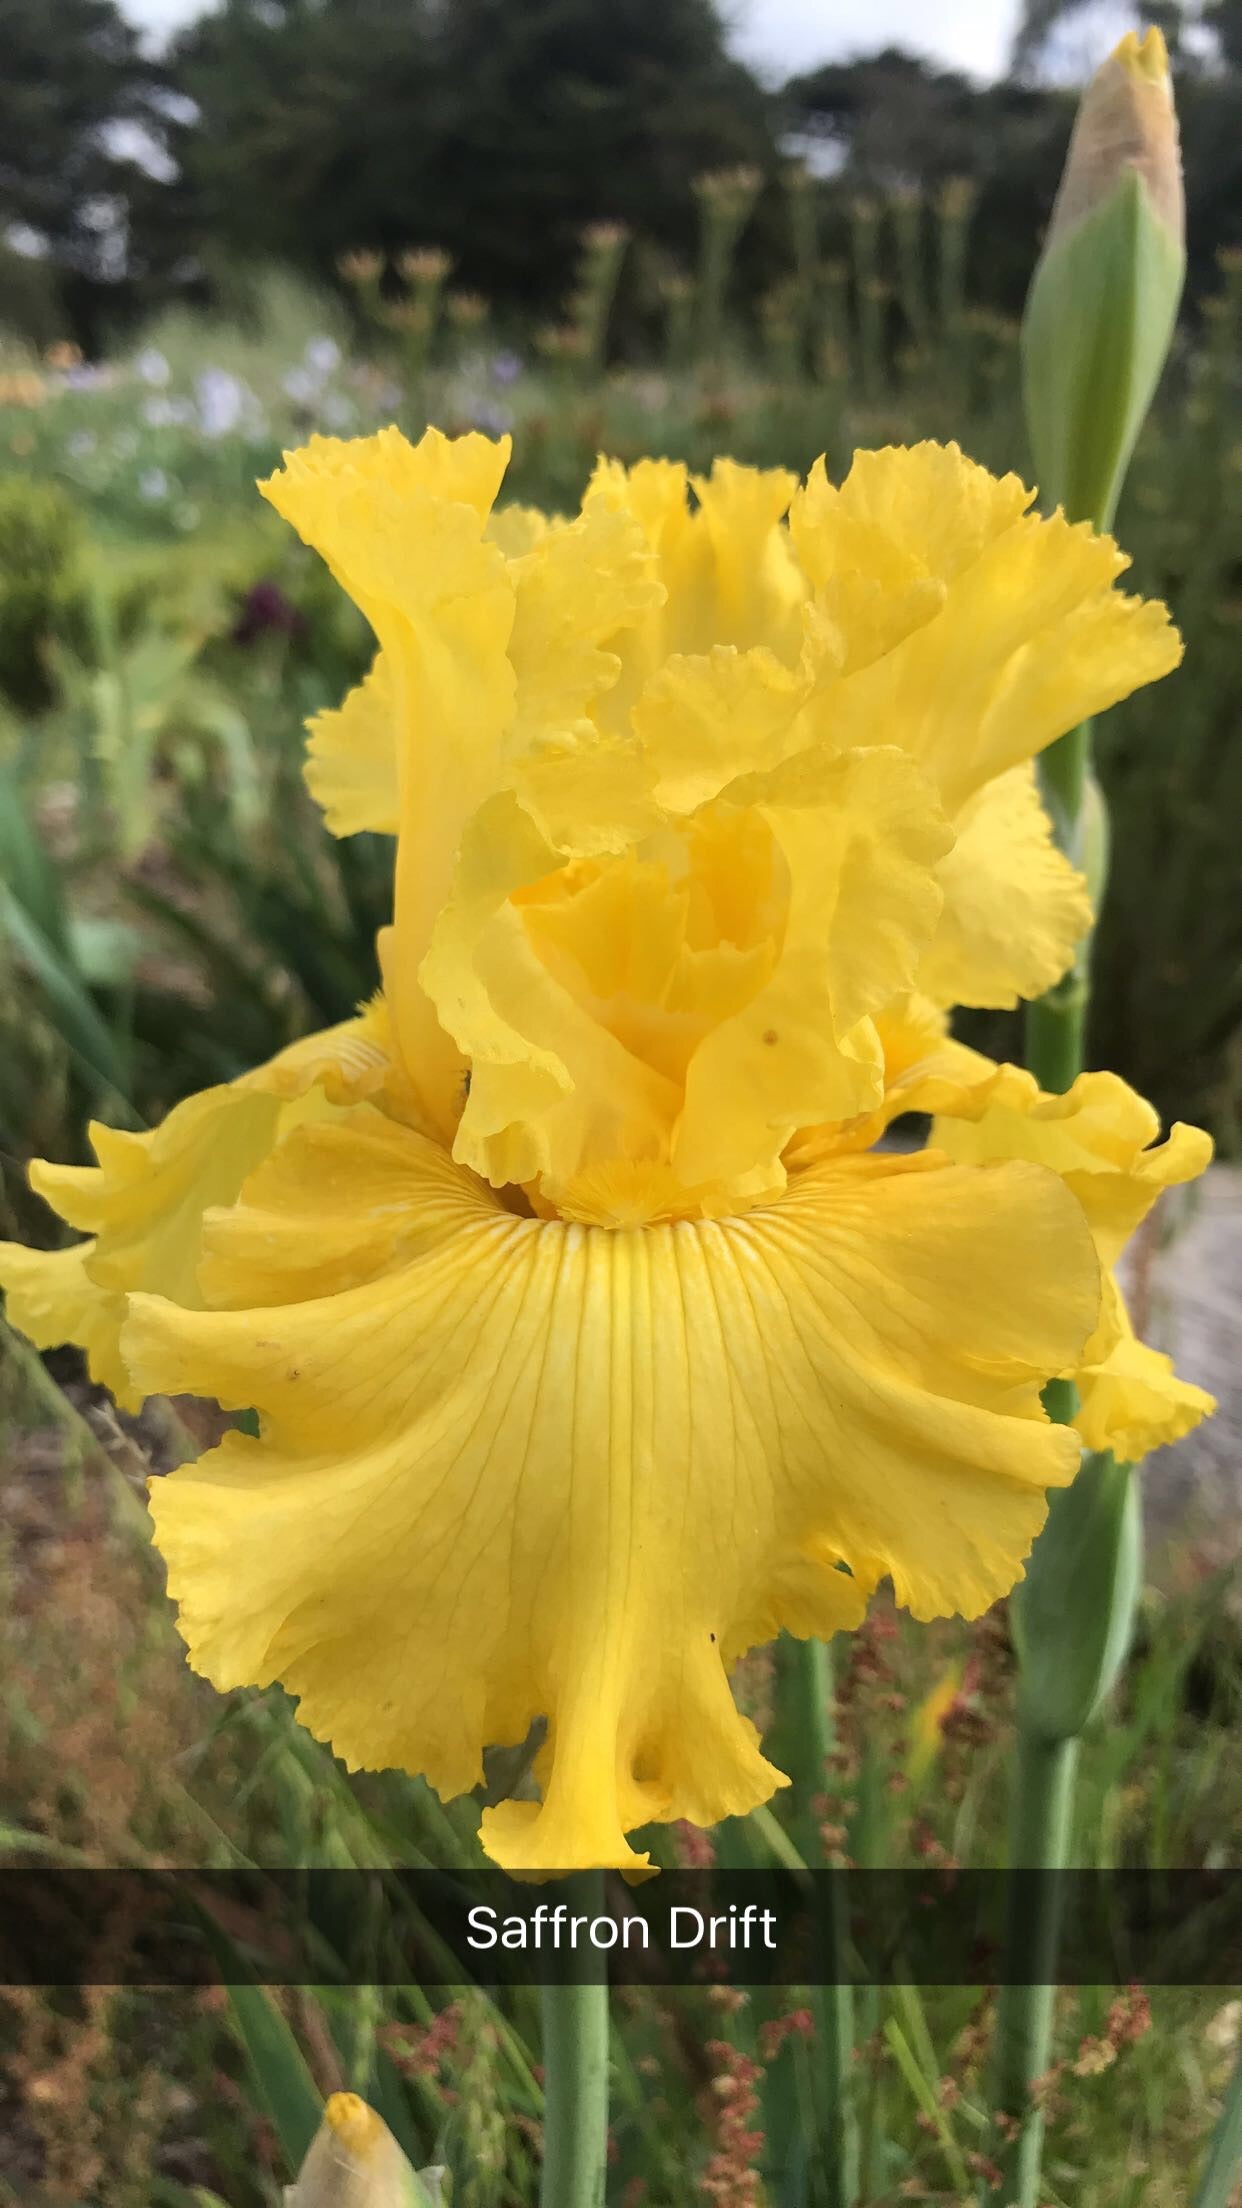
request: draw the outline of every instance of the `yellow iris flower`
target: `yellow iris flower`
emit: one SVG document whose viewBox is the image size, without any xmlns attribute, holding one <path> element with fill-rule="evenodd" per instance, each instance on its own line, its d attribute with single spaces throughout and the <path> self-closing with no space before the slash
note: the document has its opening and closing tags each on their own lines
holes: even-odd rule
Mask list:
<svg viewBox="0 0 1242 2208">
<path fill-rule="evenodd" d="M 783 1783 L 730 1697 L 729 1665 L 780 1628 L 822 1636 L 856 1623 L 881 1577 L 917 1617 L 980 1612 L 1012 1586 L 1080 1441 L 1045 1418 L 1039 1391 L 1053 1374 L 1083 1374 L 1083 1432 L 1134 1436 L 1164 1395 L 1105 1280 L 1118 1238 L 1165 1181 L 1202 1169 L 1207 1141 L 1184 1129 L 1152 1151 L 1153 1115 L 1119 1082 L 1092 1075 L 1063 1100 L 945 1040 L 943 1006 L 1009 1003 L 1056 980 L 1090 918 L 1082 883 L 1053 849 L 1031 764 L 1040 747 L 1178 661 L 1165 610 L 1113 590 L 1124 561 L 1108 539 L 1029 514 L 1030 493 L 937 446 L 859 455 L 844 486 L 719 463 L 691 503 L 681 467 L 601 463 L 573 520 L 494 510 L 508 446 L 388 432 L 349 444 L 317 438 L 264 487 L 367 614 L 380 648 L 368 681 L 313 727 L 309 777 L 334 829 L 397 832 L 394 920 L 380 942 L 383 994 L 355 1020 L 180 1106 L 149 1136 L 94 1129 L 97 1168 L 34 1167 L 34 1184 L 89 1240 L 61 1253 L 0 1252 L 11 1317 L 42 1344 L 76 1338 L 122 1401 L 187 1390 L 258 1411 L 260 1424 L 152 1486 L 152 1512 L 192 1663 L 222 1689 L 281 1680 L 348 1764 L 421 1770 L 446 1797 L 480 1782 L 482 1751 L 548 1721 L 536 1800 L 486 1810 L 484 1845 L 514 1870 L 643 1864 L 625 1836 L 648 1821 L 743 1814 Z M 913 1156 L 871 1147 L 891 1117 L 912 1107 L 942 1114 L 934 1146 Z"/>
</svg>

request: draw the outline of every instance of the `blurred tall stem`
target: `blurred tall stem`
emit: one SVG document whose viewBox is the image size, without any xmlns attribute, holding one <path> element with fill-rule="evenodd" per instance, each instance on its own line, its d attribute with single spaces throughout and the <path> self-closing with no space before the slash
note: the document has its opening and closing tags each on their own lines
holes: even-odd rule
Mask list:
<svg viewBox="0 0 1242 2208">
<path fill-rule="evenodd" d="M 1184 275 L 1184 217 L 1176 124 L 1163 39 L 1156 31 L 1125 37 L 1085 90 L 1045 246 L 1032 283 L 1023 323 L 1026 414 L 1045 503 L 1062 507 L 1068 521 L 1111 529 L 1122 481 L 1169 349 Z M 1111 1691 L 1128 1651 L 1141 1579 L 1141 1517 L 1132 1468 L 1104 1454 L 1087 1457 L 1072 1485 L 1056 1495 L 1011 1607 L 1020 1664 L 1017 1753 L 1010 1841 L 1010 1866 L 1045 1874 L 1014 1893 L 997 2030 L 995 2104 L 1008 2120 L 994 2154 L 1002 2172 L 1001 2197 L 1015 2208 L 1037 2208 L 1044 2124 L 1035 2088 L 1052 2057 L 1062 1880 L 1072 1842 L 1074 1776 L 1080 1737 Z M 1106 812 L 1092 774 L 1090 723 L 1063 736 L 1040 760 L 1041 785 L 1058 847 L 1086 878 L 1095 912 L 1103 895 L 1107 856 Z M 1028 1013 L 1026 1062 L 1044 1089 L 1064 1094 L 1083 1070 L 1090 955 L 1089 933 L 1068 972 Z M 1073 1385 L 1058 1379 L 1044 1393 L 1050 1416 L 1071 1424 L 1078 1405 Z"/>
<path fill-rule="evenodd" d="M 604 2203 L 608 2124 L 609 1997 L 606 1974 L 596 1951 L 572 1951 L 577 1973 L 570 1982 L 543 1987 L 544 2150 L 540 2208 L 601 2208 Z M 589 1871 L 567 1881 L 570 1912 L 592 1918 L 603 1914 L 603 1873 Z"/>
<path fill-rule="evenodd" d="M 1010 1960 L 1020 1954 L 1030 1957 L 1032 1984 L 1002 1986 L 998 2006 L 994 2104 L 1018 2126 L 1002 2164 L 1008 2188 L 1002 2187 L 1002 2199 L 1025 2204 L 1038 2198 L 1044 2129 L 1042 2106 L 1031 2098 L 1031 2087 L 1049 2068 L 1054 2021 L 1061 1885 L 1054 1874 L 1038 1882 L 1013 1882 L 1005 1946 Z M 1078 1739 L 1045 1739 L 1028 1721 L 1020 1724 L 1011 1834 L 1010 1868 L 1056 1874 L 1064 1869 L 1069 1845 Z"/>
<path fill-rule="evenodd" d="M 858 2139 L 851 2092 L 854 2034 L 853 1991 L 848 1979 L 844 1908 L 836 1880 L 829 1875 L 822 1914 L 816 1911 L 819 1928 L 819 1982 L 810 1989 L 815 2026 L 815 2089 L 826 2208 L 853 2208 L 858 2196 Z M 795 1833 L 804 1861 L 815 1871 L 823 1867 L 822 1814 L 818 1806 L 836 1744 L 834 1671 L 831 1645 L 811 1638 L 789 1644 L 786 1679 L 787 1711 L 791 1736 L 797 1747 Z"/>
</svg>

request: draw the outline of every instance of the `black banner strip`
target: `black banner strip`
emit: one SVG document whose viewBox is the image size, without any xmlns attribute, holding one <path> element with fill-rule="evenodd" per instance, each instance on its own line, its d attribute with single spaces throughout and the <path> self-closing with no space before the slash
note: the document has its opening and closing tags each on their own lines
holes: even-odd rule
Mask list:
<svg viewBox="0 0 1242 2208">
<path fill-rule="evenodd" d="M 615 1984 L 855 1984 L 984 1985 L 1028 1982 L 1047 1962 L 1004 1945 L 1005 1923 L 1039 1922 L 1040 1881 L 1058 1878 L 1062 1933 L 1056 1971 L 1058 1983 L 1233 1986 L 1242 1983 L 1242 1871 L 1194 1869 L 1044 1872 L 925 1869 L 906 1871 L 670 1871 L 632 1885 L 610 1875 L 602 1908 L 584 1912 L 579 1887 L 554 1879 L 526 1883 L 492 1870 L 70 1870 L 0 1868 L 0 1984 L 197 1986 L 249 1979 L 270 1984 L 554 1984 L 582 1974 L 584 1959 Z"/>
</svg>

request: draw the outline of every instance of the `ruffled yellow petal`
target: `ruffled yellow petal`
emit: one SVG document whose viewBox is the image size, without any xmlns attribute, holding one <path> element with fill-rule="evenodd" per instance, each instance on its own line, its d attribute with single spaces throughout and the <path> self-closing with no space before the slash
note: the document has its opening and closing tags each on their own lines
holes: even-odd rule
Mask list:
<svg viewBox="0 0 1242 2208">
<path fill-rule="evenodd" d="M 957 447 L 926 444 L 905 450 L 859 453 L 841 487 L 829 483 L 823 459 L 817 461 L 791 504 L 789 529 L 802 565 L 816 593 L 816 605 L 838 635 L 842 670 L 851 674 L 874 663 L 932 620 L 944 607 L 951 582 L 1030 504 L 1032 496 L 1013 475 L 999 480 L 963 457 Z M 899 732 L 887 731 L 886 740 L 902 741 Z"/>
<path fill-rule="evenodd" d="M 1065 1096 L 1044 1095 L 1031 1075 L 1011 1066 L 988 1070 L 978 1061 L 979 1079 L 965 1066 L 959 1086 L 937 1073 L 923 1085 L 922 1104 L 938 1112 L 931 1139 L 948 1154 L 964 1162 L 1020 1157 L 1048 1166 L 1077 1198 L 1090 1227 L 1107 1284 L 1099 1324 L 1071 1373 L 1083 1400 L 1078 1428 L 1091 1447 L 1108 1447 L 1132 1462 L 1160 1441 L 1180 1437 L 1215 1406 L 1201 1390 L 1177 1380 L 1168 1359 L 1134 1340 L 1124 1302 L 1111 1274 L 1128 1240 L 1165 1188 L 1197 1178 L 1211 1160 L 1212 1144 L 1206 1133 L 1178 1122 L 1158 1144 L 1160 1122 L 1152 1107 L 1115 1076 L 1105 1073 L 1082 1074 Z"/>
<path fill-rule="evenodd" d="M 342 837 L 365 830 L 394 835 L 399 827 L 398 736 L 394 690 L 390 666 L 381 651 L 364 681 L 348 694 L 340 708 L 322 711 L 308 722 L 309 742 L 304 778 L 332 833 Z"/>
<path fill-rule="evenodd" d="M 247 1176 L 298 1119 L 354 1102 L 382 1087 L 388 1066 L 381 1009 L 295 1044 L 246 1077 L 199 1093 L 179 1104 L 153 1132 L 139 1134 L 94 1123 L 89 1130 L 98 1165 L 73 1168 L 35 1160 L 30 1169 L 30 1182 L 65 1222 L 93 1238 L 69 1250 L 42 1253 L 0 1244 L 0 1282 L 9 1292 L 9 1318 L 43 1348 L 74 1340 L 86 1347 L 91 1376 L 111 1389 L 124 1408 L 137 1409 L 143 1400 L 128 1378 L 118 1343 L 129 1291 L 144 1290 L 192 1308 L 203 1303 L 198 1274 L 205 1210 L 234 1202 Z"/>
<path fill-rule="evenodd" d="M 1079 1404 L 1074 1424 L 1088 1450 L 1109 1451 L 1121 1462 L 1137 1464 L 1157 1448 L 1181 1439 L 1217 1408 L 1214 1398 L 1202 1388 L 1178 1378 L 1171 1358 L 1136 1340 L 1121 1294 L 1116 1292 L 1117 1340 L 1099 1363 L 1080 1365 L 1075 1373 Z"/>
<path fill-rule="evenodd" d="M 880 1093 L 875 1036 L 846 1033 L 890 994 L 914 986 L 940 1001 L 1003 1006 L 1048 987 L 1065 968 L 1087 919 L 1082 883 L 1052 847 L 1028 759 L 1076 719 L 1175 663 L 1179 646 L 1162 609 L 1119 599 L 1111 587 L 1125 563 L 1112 541 L 1027 514 L 1031 495 L 1014 476 L 996 480 L 950 445 L 859 455 L 840 489 L 818 464 L 801 491 L 789 474 L 720 463 L 702 480 L 672 462 L 600 463 L 575 520 L 492 515 L 507 447 L 429 435 L 413 447 L 392 430 L 354 445 L 316 439 L 265 487 L 368 611 L 385 648 L 368 685 L 315 727 L 310 775 L 337 823 L 393 823 L 393 785 L 382 724 L 391 715 L 399 834 L 394 926 L 381 949 L 396 1050 L 434 1130 L 480 1172 L 523 1169 L 535 1203 L 612 1165 L 673 1166 L 687 1188 L 731 1184 L 739 1204 L 779 1182 L 776 1155 L 798 1126 L 876 1109 Z M 672 945 L 686 835 L 706 806 L 747 806 L 780 846 L 791 922 L 777 972 L 746 951 L 722 992 L 725 938 L 696 966 L 702 998 L 688 1007 L 685 960 L 640 958 L 677 990 L 677 1047 L 669 1052 L 670 999 L 622 1004 L 566 975 L 593 968 L 603 893 L 563 901 L 555 972 L 547 970 L 514 903 L 548 905 L 531 867 L 540 841 L 548 878 L 575 861 L 621 863 L 632 923 L 639 879 L 653 884 L 653 944 Z M 943 833 L 936 802 L 953 814 L 957 843 L 935 860 L 944 914 L 918 974 L 908 960 L 932 894 L 910 878 L 908 838 L 894 867 L 866 858 L 889 831 L 885 797 L 869 825 L 851 812 L 850 857 L 806 800 L 764 811 L 763 777 L 810 790 L 849 754 L 901 748 L 929 774 L 925 846 Z M 800 1022 L 788 999 L 845 868 L 858 927 L 836 925 Z M 702 1085 L 725 1071 L 744 1102 L 708 1158 L 701 1154 Z M 755 1038 L 798 1030 L 789 1064 L 755 1055 Z M 812 829 L 828 833 L 827 880 L 813 884 Z M 680 1058 L 687 1086 L 681 1099 L 664 1088 L 670 1056 Z M 744 967 L 754 977 L 755 1018 L 736 997 Z"/>
<path fill-rule="evenodd" d="M 944 1093 L 931 1108 L 944 1115 L 933 1128 L 934 1143 L 959 1161 L 977 1163 L 996 1157 L 1024 1157 L 1047 1166 L 1068 1184 L 1084 1209 L 1106 1269 L 1114 1267 L 1127 1241 L 1165 1188 L 1197 1178 L 1212 1160 L 1212 1141 L 1204 1131 L 1177 1122 L 1159 1144 L 1160 1120 L 1154 1109 L 1119 1077 L 1105 1072 L 1084 1073 L 1063 1096 L 1042 1093 L 1033 1075 L 1013 1066 L 992 1067 L 981 1057 L 974 1062 L 979 1080 L 965 1080 L 954 1098 Z"/>
<path fill-rule="evenodd" d="M 399 841 L 395 891 L 395 938 L 401 954 L 391 973 L 390 1001 L 395 1044 L 433 1122 L 448 1134 L 463 1069 L 417 983 L 417 971 L 449 884 L 461 828 L 477 804 L 501 781 L 501 741 L 514 707 L 515 673 L 506 654 L 516 610 L 514 585 L 504 554 L 484 533 L 510 446 L 475 436 L 450 441 L 432 430 L 414 447 L 394 429 L 349 442 L 316 437 L 260 488 L 324 559 L 369 619 L 383 647 L 398 731 Z"/>
<path fill-rule="evenodd" d="M 714 585 L 710 632 L 699 647 L 729 642 L 744 649 L 761 643 L 790 658 L 796 654 L 801 634 L 801 613 L 807 587 L 781 525 L 797 485 L 797 477 L 782 469 L 761 470 L 718 457 L 709 476 L 691 479 L 698 503 L 693 530 L 710 545 Z"/>
<path fill-rule="evenodd" d="M 479 809 L 463 840 L 456 881 L 422 969 L 422 985 L 471 1068 L 469 1083 L 463 1085 L 453 1154 L 498 1186 L 570 1178 L 588 1157 L 659 1158 L 677 1109 L 679 1090 L 597 1019 L 585 986 L 547 962 L 517 900 L 563 870 L 565 862 L 513 796 L 501 795 Z"/>
<path fill-rule="evenodd" d="M 1048 990 L 1071 965 L 1076 947 L 1091 926 L 1092 911 L 1085 881 L 1054 846 L 1050 823 L 1040 799 L 1033 765 L 1027 762 L 983 784 L 965 803 L 955 821 L 956 843 L 937 870 L 945 905 L 937 932 L 919 970 L 919 989 L 940 1004 L 1006 1008 Z"/>
<path fill-rule="evenodd" d="M 1037 1391 L 1048 1374 L 1073 1360 L 1096 1318 L 1097 1268 L 1079 1208 L 1050 1175 L 1020 1163 L 975 1172 L 930 1157 L 838 1160 L 799 1178 L 776 1205 L 734 1219 L 617 1230 L 519 1217 L 425 1139 L 369 1110 L 297 1129 L 207 1232 L 209 1279 L 238 1309 L 203 1312 L 136 1297 L 124 1349 L 143 1385 L 259 1406 L 262 1439 L 233 1434 L 212 1454 L 152 1485 L 152 1511 L 194 1665 L 223 1688 L 281 1679 L 301 1700 L 301 1717 L 352 1764 L 422 1769 L 447 1796 L 479 1782 L 485 1743 L 519 1741 L 540 1715 L 551 1729 L 541 1803 L 508 1803 L 484 1816 L 485 1845 L 514 1870 L 639 1863 L 624 1835 L 653 1818 L 709 1822 L 765 1799 L 780 1781 L 730 1699 L 727 1664 L 780 1627 L 821 1635 L 858 1619 L 868 1590 L 886 1573 L 916 1615 L 980 1611 L 1012 1584 L 1044 1516 L 1044 1489 L 1073 1475 L 1077 1440 L 1044 1420 Z"/>
<path fill-rule="evenodd" d="M 867 1109 L 882 1093 L 882 1052 L 869 1016 L 910 983 L 940 910 L 933 870 L 949 834 L 916 771 L 897 749 L 836 756 L 804 755 L 767 774 L 741 779 L 687 828 L 643 840 L 631 855 L 590 866 L 568 865 L 511 797 L 495 797 L 466 830 L 456 884 L 422 969 L 422 985 L 471 1068 L 453 1153 L 497 1186 L 537 1182 L 551 1203 L 590 1166 L 619 1160 L 671 1166 L 685 1189 L 724 1184 L 744 1203 L 781 1185 L 780 1154 L 798 1126 Z"/>
<path fill-rule="evenodd" d="M 531 550 L 554 523 L 540 510 L 516 504 L 512 504 L 492 512 L 488 520 L 486 534 L 508 560 L 515 560 Z"/>
<path fill-rule="evenodd" d="M 827 740 L 843 745 L 888 741 L 902 743 L 929 774 L 951 814 L 986 782 L 1023 762 L 1082 720 L 1177 667 L 1182 647 L 1162 605 L 1122 597 L 1111 588 L 1128 563 L 1112 540 L 1056 515 L 1046 520 L 1023 512 L 1031 498 L 1014 476 L 998 481 L 964 458 L 954 445 L 859 454 L 835 502 L 811 484 L 797 530 L 803 564 L 831 573 L 840 557 L 831 539 L 849 530 L 857 560 L 887 579 L 902 610 L 888 647 L 877 657 L 870 642 L 851 678 L 826 686 L 815 722 Z M 919 601 L 909 598 L 920 573 L 941 592 L 940 610 L 915 622 Z M 845 603 L 862 603 L 862 587 L 854 582 Z M 811 540 L 822 528 L 830 542 L 817 552 Z"/>
<path fill-rule="evenodd" d="M 805 696 L 805 684 L 765 647 L 743 652 L 722 644 L 703 656 L 671 656 L 646 686 L 633 709 L 633 727 L 650 762 L 657 802 L 674 813 L 688 813 L 718 796 L 738 776 L 775 767 L 796 746 L 795 723 Z"/>
<path fill-rule="evenodd" d="M 603 647 L 664 603 L 665 594 L 647 538 L 635 517 L 598 495 L 587 500 L 577 520 L 550 524 L 511 568 L 516 604 L 508 654 L 516 679 L 515 711 L 505 745 L 512 760 L 547 742 L 591 731 L 591 711 L 616 681 L 622 666 L 616 652 Z"/>
<path fill-rule="evenodd" d="M 662 605 L 623 642 L 622 695 L 628 699 L 669 654 L 702 654 L 721 644 L 745 650 L 762 643 L 792 664 L 800 653 L 807 586 L 782 523 L 797 481 L 787 470 L 759 470 L 718 458 L 709 477 L 691 479 L 681 463 L 645 460 L 628 470 L 613 461 L 600 461 L 587 493 L 632 515 L 647 536 L 664 593 Z M 697 501 L 692 511 L 687 499 L 691 487 Z"/>
<path fill-rule="evenodd" d="M 839 496 L 843 515 L 876 531 L 904 558 L 917 564 L 943 585 L 950 585 L 979 559 L 986 549 L 1019 522 L 1035 496 L 1014 473 L 999 479 L 965 456 L 954 442 L 944 446 L 924 441 L 911 447 L 856 452 Z"/>
<path fill-rule="evenodd" d="M 431 427 L 415 446 L 397 429 L 389 426 L 370 436 L 345 440 L 315 434 L 304 446 L 284 454 L 282 470 L 258 486 L 262 494 L 333 564 L 350 567 L 354 554 L 368 564 L 364 545 L 356 544 L 342 513 L 357 493 L 370 491 L 397 500 L 426 498 L 470 507 L 482 525 L 488 521 L 510 457 L 511 439 L 493 440 L 474 432 L 454 439 Z"/>
<path fill-rule="evenodd" d="M 871 525 L 845 513 L 820 459 L 795 501 L 790 516 L 791 534 L 816 595 L 804 610 L 803 665 L 829 684 L 838 675 L 852 675 L 884 656 L 941 610 L 946 587 Z"/>
<path fill-rule="evenodd" d="M 123 1294 L 99 1287 L 86 1268 L 96 1246 L 91 1240 L 57 1251 L 33 1250 L 14 1243 L 0 1243 L 0 1287 L 5 1293 L 7 1322 L 43 1350 L 74 1342 L 86 1351 L 89 1373 L 96 1382 L 109 1388 L 117 1400 L 135 1409 L 119 1348 L 119 1332 L 127 1311 Z"/>
<path fill-rule="evenodd" d="M 830 760 L 804 755 L 735 787 L 733 801 L 750 803 L 770 827 L 790 886 L 780 952 L 770 978 L 747 1005 L 708 1034 L 690 1061 L 671 1160 L 685 1181 L 729 1180 L 740 1189 L 768 1185 L 795 1130 L 824 1119 L 844 1119 L 878 1101 L 883 1087 L 883 1053 L 870 1016 L 913 983 L 921 949 L 938 919 L 940 900 L 932 869 L 949 835 L 920 778 L 898 751 L 879 749 Z"/>
</svg>

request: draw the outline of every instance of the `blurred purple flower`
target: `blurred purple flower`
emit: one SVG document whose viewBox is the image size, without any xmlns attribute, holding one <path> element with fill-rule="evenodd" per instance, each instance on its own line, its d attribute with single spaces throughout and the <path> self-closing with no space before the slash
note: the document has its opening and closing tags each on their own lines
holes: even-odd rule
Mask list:
<svg viewBox="0 0 1242 2208">
<path fill-rule="evenodd" d="M 504 386 L 513 385 L 523 374 L 523 361 L 513 350 L 502 350 L 492 357 L 491 374 L 494 381 Z"/>
<path fill-rule="evenodd" d="M 495 437 L 507 434 L 513 427 L 514 418 L 511 410 L 492 401 L 484 399 L 473 402 L 470 411 L 473 427 Z"/>
<path fill-rule="evenodd" d="M 252 585 L 242 599 L 230 639 L 239 646 L 250 646 L 267 634 L 292 636 L 303 633 L 307 624 L 304 616 L 275 581 L 265 578 Z"/>
</svg>

